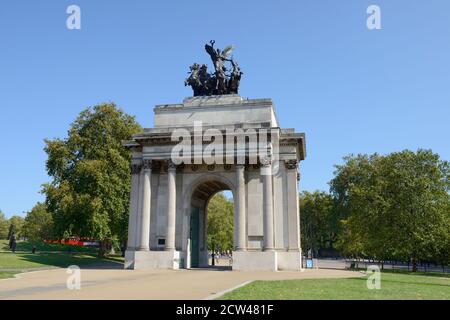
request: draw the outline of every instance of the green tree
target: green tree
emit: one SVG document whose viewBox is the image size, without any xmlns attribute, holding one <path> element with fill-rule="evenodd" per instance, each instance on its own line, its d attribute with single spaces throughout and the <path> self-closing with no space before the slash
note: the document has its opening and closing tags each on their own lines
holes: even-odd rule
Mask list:
<svg viewBox="0 0 450 320">
<path fill-rule="evenodd" d="M 27 214 L 23 228 L 23 232 L 24 236 L 33 241 L 48 240 L 52 239 L 53 225 L 53 221 L 51 213 L 47 211 L 45 204 L 41 203 L 37 203 L 29 213 Z"/>
<path fill-rule="evenodd" d="M 134 117 L 126 114 L 114 104 L 102 104 L 82 111 L 71 127 L 67 139 L 46 140 L 45 150 L 48 155 L 48 159 L 46 164 L 48 173 L 53 179 L 51 183 L 44 185 L 43 191 L 46 196 L 46 204 L 53 217 L 55 237 L 78 236 L 99 240 L 103 246 L 104 242 L 115 238 L 122 244 L 126 242 L 127 234 L 129 196 L 131 182 L 129 165 L 131 157 L 131 153 L 122 146 L 122 141 L 130 139 L 132 135 L 141 132 L 142 128 L 137 124 Z M 99 252 L 103 256 L 103 249 Z"/>
<path fill-rule="evenodd" d="M 207 209 L 208 211 L 207 215 L 208 225 L 207 234 L 208 232 L 208 246 L 209 250 L 216 249 L 219 244 L 221 250 L 233 250 L 233 223 L 234 215 L 233 202 L 227 199 L 223 193 L 218 193 L 210 199 Z M 214 244 L 215 248 L 212 248 Z"/>
<path fill-rule="evenodd" d="M 23 232 L 24 218 L 20 217 L 21 216 L 13 215 L 8 221 L 8 229 L 9 227 L 8 234 L 8 239 L 10 238 L 13 233 L 14 233 L 17 239 L 23 236 Z"/>
<path fill-rule="evenodd" d="M 344 165 L 336 166 L 335 178 L 331 182 L 331 191 L 336 201 L 336 209 L 342 224 L 342 232 L 339 236 L 337 247 L 344 255 L 351 256 L 358 258 L 365 256 L 369 256 L 373 258 L 376 254 L 375 249 L 380 248 L 380 252 L 383 256 L 389 249 L 385 244 L 380 244 L 380 230 L 373 229 L 374 223 L 373 219 L 377 218 L 378 206 L 382 200 L 378 191 L 379 184 L 377 184 L 379 176 L 377 173 L 375 164 L 382 158 L 377 154 L 367 155 L 349 156 L 344 158 L 345 162 Z"/>
<path fill-rule="evenodd" d="M 448 246 L 450 219 L 450 207 L 449 203 L 450 177 L 449 165 L 447 161 L 440 160 L 439 156 L 428 150 L 418 150 L 417 152 L 405 151 L 392 153 L 386 156 L 374 155 L 369 156 L 365 155 L 351 156 L 345 158 L 345 164 L 337 167 L 336 176 L 331 182 L 331 189 L 344 216 L 344 232 L 340 237 L 340 247 L 345 252 L 351 252 L 355 255 L 367 256 L 381 261 L 392 258 L 413 261 L 413 270 L 416 270 L 418 260 L 446 261 L 449 253 Z"/>
<path fill-rule="evenodd" d="M 443 238 L 439 239 L 438 238 L 437 245 L 438 243 L 437 249 L 434 255 L 436 258 L 436 262 L 440 263 L 441 264 L 443 268 L 443 272 L 445 272 L 445 266 L 446 266 L 450 265 L 450 234 L 449 236 L 450 225 L 448 225 L 443 227 L 447 229 L 446 234 Z"/>
<path fill-rule="evenodd" d="M 334 201 L 331 195 L 325 192 L 316 191 L 315 193 L 305 192 L 300 195 L 300 209 L 302 248 L 303 252 L 308 252 L 310 249 L 316 257 L 320 248 L 333 248 L 333 244 L 336 240 L 339 227 L 339 224 L 334 213 Z"/>
<path fill-rule="evenodd" d="M 416 270 L 418 260 L 437 260 L 440 252 L 445 247 L 450 235 L 450 200 L 449 196 L 450 186 L 450 167 L 448 162 L 440 160 L 439 155 L 435 154 L 428 150 L 419 150 L 415 153 L 408 151 L 393 153 L 383 158 L 380 164 L 380 168 L 382 179 L 381 194 L 385 200 L 384 221 L 385 233 L 395 255 L 404 258 L 410 258 L 413 263 L 414 270 Z M 446 255 L 450 255 L 449 250 Z"/>
<path fill-rule="evenodd" d="M 0 239 L 6 239 L 8 238 L 9 224 L 8 220 L 7 220 L 5 215 L 0 209 Z"/>
</svg>

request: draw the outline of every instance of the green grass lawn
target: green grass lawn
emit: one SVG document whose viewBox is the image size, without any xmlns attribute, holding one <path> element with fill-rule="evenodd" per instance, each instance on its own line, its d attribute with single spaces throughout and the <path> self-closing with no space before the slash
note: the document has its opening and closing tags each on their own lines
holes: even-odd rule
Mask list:
<svg viewBox="0 0 450 320">
<path fill-rule="evenodd" d="M 366 285 L 367 277 L 340 279 L 310 279 L 278 281 L 257 281 L 224 295 L 219 299 L 228 300 L 303 300 L 318 300 L 339 299 L 352 300 L 369 299 L 404 300 L 441 299 L 450 300 L 450 275 L 440 275 L 439 277 L 420 274 L 421 275 L 400 273 L 381 273 L 381 290 L 369 290 Z"/>
<path fill-rule="evenodd" d="M 17 273 L 14 272 L 0 272 L 0 279 L 11 278 L 15 276 L 13 275 Z"/>
<path fill-rule="evenodd" d="M 114 265 L 118 267 L 123 262 L 123 258 L 119 256 L 107 257 L 102 259 L 97 256 L 98 252 L 97 248 L 88 248 L 40 243 L 18 242 L 15 254 L 9 250 L 7 241 L 0 241 L 0 279 L 11 277 L 18 272 L 41 268 L 56 267 L 60 267 L 65 268 L 71 265 L 85 266 L 90 265 Z M 32 254 L 31 250 L 34 244 L 37 249 L 36 253 Z"/>
<path fill-rule="evenodd" d="M 104 263 L 108 259 L 101 259 L 94 255 L 86 254 L 51 253 L 38 253 L 34 254 L 28 253 L 0 253 L 0 270 L 8 269 L 16 269 L 21 270 L 34 268 L 53 267 L 67 267 L 71 265 L 80 265 L 78 266 L 86 265 L 99 264 Z"/>
</svg>

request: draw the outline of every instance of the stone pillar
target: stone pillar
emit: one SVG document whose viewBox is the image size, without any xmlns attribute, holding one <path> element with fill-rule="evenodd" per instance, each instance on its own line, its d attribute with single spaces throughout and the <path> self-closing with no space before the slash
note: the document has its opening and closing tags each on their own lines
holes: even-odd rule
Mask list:
<svg viewBox="0 0 450 320">
<path fill-rule="evenodd" d="M 167 226 L 166 235 L 165 250 L 170 251 L 175 250 L 175 243 L 176 221 L 176 165 L 171 161 L 169 161 L 168 168 L 167 198 Z"/>
<path fill-rule="evenodd" d="M 287 171 L 286 175 L 287 179 L 287 188 L 288 210 L 288 223 L 289 251 L 300 251 L 300 225 L 299 216 L 298 181 L 298 164 L 297 160 L 293 159 L 291 160 L 286 160 L 285 164 Z"/>
<path fill-rule="evenodd" d="M 263 251 L 274 251 L 274 226 L 273 211 L 272 178 L 272 163 L 270 158 L 261 158 L 261 175 L 263 186 L 263 228 L 264 235 Z"/>
<path fill-rule="evenodd" d="M 140 238 L 138 246 L 138 251 L 149 251 L 150 227 L 151 198 L 151 182 L 152 168 L 152 164 L 151 160 L 143 160 L 143 168 L 144 172 L 143 179 L 142 204 L 141 206 L 142 210 L 140 218 Z"/>
<path fill-rule="evenodd" d="M 130 165 L 131 173 L 131 190 L 130 194 L 129 215 L 128 235 L 127 250 L 136 250 L 138 232 L 137 231 L 137 220 L 139 216 L 138 204 L 139 198 L 139 178 L 141 170 L 141 164 L 134 163 Z"/>
<path fill-rule="evenodd" d="M 236 208 L 237 218 L 236 222 L 237 236 L 237 251 L 245 251 L 246 249 L 246 205 L 245 182 L 245 166 L 238 164 L 236 167 L 236 182 L 237 180 L 236 189 Z"/>
</svg>

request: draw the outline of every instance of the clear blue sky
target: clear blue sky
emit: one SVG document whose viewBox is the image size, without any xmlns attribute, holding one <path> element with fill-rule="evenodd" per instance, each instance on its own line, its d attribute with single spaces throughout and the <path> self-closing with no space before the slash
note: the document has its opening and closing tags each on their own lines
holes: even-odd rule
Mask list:
<svg viewBox="0 0 450 320">
<path fill-rule="evenodd" d="M 301 164 L 302 178 L 300 185 L 302 190 L 328 189 L 328 182 L 333 176 L 333 165 L 342 162 L 342 157 L 350 153 L 385 153 L 405 149 L 430 148 L 449 161 L 450 155 L 449 129 L 450 107 L 450 1 L 313 0 L 309 1 L 255 0 L 223 1 L 71 0 L 48 0 L 44 1 L 2 0 L 0 7 L 0 151 L 0 208 L 8 217 L 26 211 L 43 198 L 39 193 L 42 184 L 49 181 L 45 168 L 44 138 L 65 137 L 70 124 L 83 108 L 102 102 L 114 101 L 127 112 L 134 115 L 145 128 L 153 125 L 152 109 L 155 104 L 179 102 L 192 93 L 183 84 L 189 65 L 195 62 L 210 62 L 202 46 L 213 38 L 221 48 L 232 43 L 236 45 L 235 56 L 245 73 L 241 86 L 241 96 L 252 98 L 272 98 L 276 105 L 281 126 L 307 133 L 308 158 Z M 69 31 L 66 27 L 66 7 L 71 4 L 80 5 L 82 12 L 82 31 Z M 382 30 L 369 31 L 366 26 L 366 9 L 371 4 L 380 5 L 382 15 Z"/>
</svg>

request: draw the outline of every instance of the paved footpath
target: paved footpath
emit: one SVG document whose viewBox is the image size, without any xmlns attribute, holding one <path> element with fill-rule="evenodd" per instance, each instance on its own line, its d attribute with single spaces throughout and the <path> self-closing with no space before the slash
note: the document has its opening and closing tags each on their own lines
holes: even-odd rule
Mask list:
<svg viewBox="0 0 450 320">
<path fill-rule="evenodd" d="M 212 269 L 182 270 L 177 271 L 163 270 L 155 270 L 141 271 L 125 270 L 85 269 L 81 270 L 81 290 L 69 290 L 66 286 L 66 281 L 70 275 L 66 273 L 66 269 L 56 269 L 19 274 L 17 278 L 0 280 L 0 299 L 41 299 L 45 300 L 80 299 L 120 300 L 125 299 L 154 299 L 158 300 L 171 299 L 204 299 L 252 280 L 277 280 L 323 278 L 358 277 L 362 273 L 340 270 L 305 270 L 301 272 L 237 272 Z"/>
</svg>

